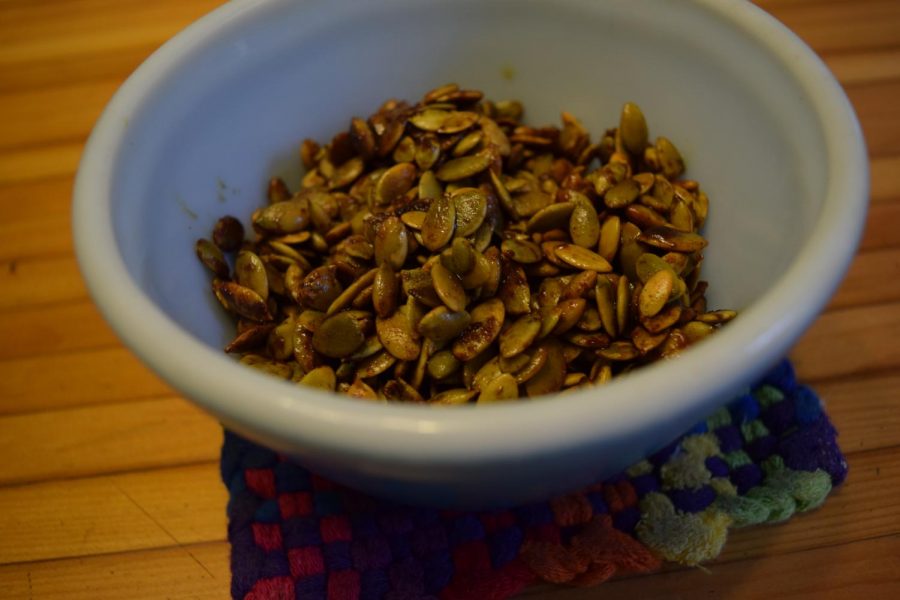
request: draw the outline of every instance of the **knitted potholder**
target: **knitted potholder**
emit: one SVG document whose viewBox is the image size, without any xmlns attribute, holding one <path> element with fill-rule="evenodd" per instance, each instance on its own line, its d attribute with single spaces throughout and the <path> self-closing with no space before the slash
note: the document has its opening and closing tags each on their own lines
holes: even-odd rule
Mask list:
<svg viewBox="0 0 900 600">
<path fill-rule="evenodd" d="M 729 528 L 782 520 L 820 505 L 832 488 L 845 479 L 848 467 L 836 443 L 836 433 L 813 390 L 795 381 L 792 367 L 786 360 L 749 391 L 659 452 L 606 481 L 550 501 L 503 510 L 466 512 L 407 507 L 367 496 L 327 481 L 266 449 L 226 431 L 222 455 L 222 477 L 231 494 L 228 506 L 233 598 L 249 600 L 291 599 L 366 600 L 476 599 L 501 600 L 538 581 L 592 586 L 620 574 L 653 571 L 666 560 L 691 565 L 715 558 L 722 549 Z"/>
</svg>

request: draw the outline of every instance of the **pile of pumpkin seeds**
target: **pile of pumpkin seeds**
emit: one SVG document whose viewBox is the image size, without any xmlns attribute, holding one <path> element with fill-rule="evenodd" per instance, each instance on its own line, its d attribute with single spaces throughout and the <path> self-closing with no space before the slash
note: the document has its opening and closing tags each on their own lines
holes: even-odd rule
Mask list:
<svg viewBox="0 0 900 600">
<path fill-rule="evenodd" d="M 516 101 L 490 102 L 479 92 L 449 84 L 430 91 L 416 105 L 390 99 L 367 119 L 355 118 L 325 146 L 305 139 L 299 152 L 306 174 L 295 192 L 277 177 L 268 182 L 267 203 L 252 214 L 253 237 L 246 239 L 240 220 L 229 215 L 217 221 L 211 239 L 196 242 L 198 258 L 213 272 L 212 291 L 237 324 L 237 335 L 224 348 L 246 364 L 291 381 L 367 399 L 440 404 L 486 403 L 594 386 L 655 360 L 675 356 L 735 316 L 735 311 L 707 309 L 700 267 L 707 240 L 698 233 L 707 217 L 708 198 L 697 182 L 683 177 L 684 163 L 674 144 L 663 136 L 651 141 L 645 117 L 637 104 L 625 103 L 618 124 L 594 141 L 576 117 L 564 112 L 561 127 L 533 127 L 522 124 L 523 105 Z"/>
</svg>

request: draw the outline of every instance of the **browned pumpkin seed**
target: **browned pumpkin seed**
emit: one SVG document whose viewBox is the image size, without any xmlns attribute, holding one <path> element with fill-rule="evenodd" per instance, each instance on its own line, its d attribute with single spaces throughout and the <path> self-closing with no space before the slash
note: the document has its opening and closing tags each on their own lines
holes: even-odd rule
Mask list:
<svg viewBox="0 0 900 600">
<path fill-rule="evenodd" d="M 498 336 L 505 317 L 505 311 L 503 302 L 496 298 L 491 298 L 475 307 L 471 312 L 471 322 L 462 332 L 453 344 L 452 351 L 455 357 L 462 361 L 470 360 L 485 350 Z"/>
<path fill-rule="evenodd" d="M 572 244 L 562 244 L 555 247 L 554 251 L 555 255 L 559 260 L 568 265 L 579 269 L 588 270 L 604 273 L 612 271 L 612 267 L 608 261 L 598 254 L 583 247 Z"/>
<path fill-rule="evenodd" d="M 547 206 L 539 210 L 531 216 L 527 224 L 526 229 L 529 233 L 538 232 L 545 232 L 553 229 L 568 228 L 570 219 L 575 207 L 574 202 L 558 202 Z"/>
<path fill-rule="evenodd" d="M 405 194 L 414 184 L 416 180 L 417 173 L 416 166 L 408 162 L 396 164 L 385 171 L 375 184 L 373 191 L 373 197 L 376 203 L 383 206 L 391 204 L 395 202 Z"/>
<path fill-rule="evenodd" d="M 401 269 L 406 260 L 409 247 L 408 235 L 406 227 L 399 218 L 392 216 L 382 221 L 375 234 L 374 247 L 374 253 L 376 264 L 386 264 L 394 270 Z"/>
<path fill-rule="evenodd" d="M 676 277 L 672 271 L 667 269 L 662 269 L 653 274 L 645 283 L 640 295 L 639 302 L 639 311 L 642 317 L 651 317 L 659 313 L 671 297 L 675 283 Z"/>
<path fill-rule="evenodd" d="M 639 194 L 643 196 L 649 192 L 654 186 L 657 176 L 649 172 L 636 173 L 632 178 L 639 186 Z"/>
<path fill-rule="evenodd" d="M 206 239 L 198 239 L 195 244 L 195 252 L 200 261 L 215 274 L 218 278 L 228 278 L 230 271 L 229 267 L 220 248 L 210 241 Z"/>
<path fill-rule="evenodd" d="M 462 237 L 470 236 L 476 232 L 484 220 L 487 213 L 487 198 L 482 190 L 475 188 L 459 188 L 452 193 L 450 199 L 455 208 L 455 236 Z"/>
<path fill-rule="evenodd" d="M 499 343 L 500 355 L 505 358 L 509 358 L 517 355 L 525 351 L 537 337 L 541 328 L 541 317 L 535 313 L 531 313 L 520 318 L 508 328 L 499 335 Z"/>
<path fill-rule="evenodd" d="M 212 283 L 214 294 L 226 310 L 247 319 L 259 322 L 268 321 L 272 319 L 265 300 L 252 290 L 233 282 L 219 279 L 214 279 Z"/>
<path fill-rule="evenodd" d="M 596 271 L 584 271 L 571 278 L 563 290 L 561 298 L 564 299 L 579 298 L 584 297 L 587 293 L 593 289 L 598 280 L 598 275 Z"/>
<path fill-rule="evenodd" d="M 707 244 L 707 240 L 696 233 L 680 231 L 671 227 L 665 226 L 657 226 L 644 230 L 638 237 L 639 240 L 649 245 L 667 250 L 690 253 L 702 250 Z"/>
<path fill-rule="evenodd" d="M 427 212 L 421 228 L 422 239 L 426 248 L 434 253 L 449 243 L 454 234 L 456 215 L 455 205 L 447 196 L 442 196 L 433 200 Z"/>
<path fill-rule="evenodd" d="M 633 343 L 629 341 L 620 340 L 611 343 L 608 347 L 598 350 L 597 354 L 601 357 L 608 360 L 620 362 L 633 360 L 639 357 L 640 353 Z"/>
<path fill-rule="evenodd" d="M 400 215 L 400 220 L 408 227 L 414 230 L 420 230 L 424 222 L 426 214 L 424 211 L 417 211 L 408 211 Z"/>
<path fill-rule="evenodd" d="M 443 181 L 459 181 L 473 176 L 486 170 L 493 160 L 493 156 L 487 151 L 483 150 L 474 154 L 452 159 L 443 164 L 435 173 L 438 180 Z"/>
<path fill-rule="evenodd" d="M 443 303 L 452 311 L 457 312 L 465 309 L 467 302 L 467 298 L 462 285 L 457 275 L 448 270 L 440 261 L 433 263 L 430 271 L 434 290 Z"/>
<path fill-rule="evenodd" d="M 595 332 L 600 330 L 603 326 L 602 319 L 598 310 L 590 306 L 588 306 L 576 325 L 579 330 L 587 332 Z"/>
<path fill-rule="evenodd" d="M 415 360 L 419 355 L 421 347 L 419 337 L 404 307 L 396 311 L 391 317 L 385 318 L 377 317 L 375 323 L 378 336 L 385 349 L 397 359 L 407 361 Z"/>
<path fill-rule="evenodd" d="M 636 326 L 631 333 L 631 341 L 641 354 L 645 354 L 656 348 L 663 343 L 669 333 L 665 332 L 658 334 L 651 334 L 648 330 L 641 326 Z"/>
<path fill-rule="evenodd" d="M 696 320 L 702 323 L 713 324 L 719 324 L 727 322 L 733 319 L 737 315 L 736 311 L 730 310 L 717 310 L 715 311 L 705 312 L 696 316 Z"/>
<path fill-rule="evenodd" d="M 523 352 L 510 357 L 504 357 L 501 355 L 499 360 L 500 368 L 503 373 L 509 373 L 514 374 L 526 366 L 532 358 L 528 352 Z"/>
<path fill-rule="evenodd" d="M 609 262 L 613 261 L 619 249 L 621 230 L 621 221 L 618 215 L 610 215 L 604 219 L 600 229 L 598 252 L 599 255 Z"/>
<path fill-rule="evenodd" d="M 616 318 L 617 328 L 619 332 L 624 332 L 628 324 L 629 310 L 629 301 L 631 290 L 627 276 L 623 275 L 617 280 L 616 295 Z"/>
<path fill-rule="evenodd" d="M 423 171 L 430 169 L 440 159 L 441 151 L 441 145 L 436 137 L 432 135 L 426 135 L 417 140 L 414 147 L 414 159 L 418 167 Z"/>
<path fill-rule="evenodd" d="M 518 385 L 515 378 L 509 374 L 502 373 L 487 383 L 482 389 L 478 397 L 477 403 L 481 404 L 514 400 L 519 397 Z"/>
<path fill-rule="evenodd" d="M 254 291 L 265 301 L 268 297 L 268 279 L 264 264 L 261 260 L 255 253 L 246 250 L 238 253 L 235 262 L 235 279 L 237 283 Z"/>
<path fill-rule="evenodd" d="M 374 276 L 372 292 L 372 304 L 378 317 L 385 318 L 389 317 L 396 309 L 398 302 L 400 283 L 395 271 L 386 262 L 381 264 Z"/>
<path fill-rule="evenodd" d="M 649 228 L 662 226 L 666 226 L 667 222 L 664 216 L 655 210 L 647 206 L 640 204 L 632 204 L 627 207 L 624 212 L 625 218 L 632 223 L 642 228 Z"/>
<path fill-rule="evenodd" d="M 432 400 L 432 404 L 439 405 L 460 405 L 468 403 L 479 394 L 474 390 L 469 390 L 462 388 L 456 388 L 441 392 L 434 396 Z"/>
<path fill-rule="evenodd" d="M 252 325 L 234 337 L 224 348 L 225 352 L 230 353 L 246 353 L 256 349 L 266 343 L 270 332 L 274 329 L 274 324 L 252 324 Z"/>
<path fill-rule="evenodd" d="M 309 201 L 304 197 L 301 197 L 274 203 L 260 210 L 253 218 L 253 225 L 259 229 L 274 234 L 284 234 L 293 233 L 307 228 L 310 223 L 310 210 Z"/>
<path fill-rule="evenodd" d="M 375 377 L 384 373 L 394 365 L 398 360 L 386 350 L 383 350 L 359 362 L 357 366 L 357 372 L 358 376 L 364 379 Z"/>
<path fill-rule="evenodd" d="M 556 335 L 560 335 L 568 331 L 574 327 L 582 317 L 587 306 L 587 301 L 582 298 L 561 300 L 556 306 L 551 309 L 551 313 L 556 313 L 558 317 L 555 325 L 552 329 L 552 333 Z M 545 335 L 543 327 L 541 333 Z"/>
<path fill-rule="evenodd" d="M 217 220 L 214 226 L 212 234 L 212 240 L 214 244 L 224 251 L 228 252 L 236 250 L 239 248 L 244 239 L 244 228 L 241 222 L 237 218 L 227 215 Z"/>
<path fill-rule="evenodd" d="M 334 190 L 341 189 L 351 185 L 364 171 L 365 164 L 362 158 L 358 157 L 354 157 L 344 163 L 334 171 L 330 180 L 329 189 Z"/>
<path fill-rule="evenodd" d="M 293 369 L 288 365 L 271 360 L 261 355 L 250 354 L 246 354 L 240 358 L 240 362 L 258 370 L 283 379 L 289 379 L 293 373 Z"/>
<path fill-rule="evenodd" d="M 345 394 L 355 398 L 367 400 L 377 400 L 378 397 L 375 391 L 361 379 L 358 376 L 347 389 Z"/>
<path fill-rule="evenodd" d="M 542 345 L 545 350 L 545 357 L 540 368 L 525 381 L 525 389 L 528 396 L 533 397 L 558 391 L 562 386 L 565 380 L 567 368 L 561 344 L 555 340 L 549 340 Z"/>
<path fill-rule="evenodd" d="M 512 239 L 505 239 L 501 244 L 501 253 L 506 257 L 518 263 L 525 264 L 532 264 L 541 261 L 543 257 L 543 253 L 540 247 L 536 244 L 528 240 Z"/>
<path fill-rule="evenodd" d="M 683 310 L 681 306 L 675 302 L 661 311 L 653 317 L 641 319 L 641 324 L 651 333 L 658 333 L 667 329 L 678 322 Z"/>
<path fill-rule="evenodd" d="M 530 309 L 531 294 L 526 275 L 521 265 L 508 261 L 504 261 L 501 267 L 501 282 L 496 296 L 503 304 L 507 313 L 517 315 L 528 313 Z"/>
<path fill-rule="evenodd" d="M 378 270 L 376 267 L 368 271 L 361 277 L 355 280 L 331 303 L 326 312 L 327 315 L 331 315 L 350 306 L 354 298 L 361 293 L 363 289 L 374 283 Z"/>
<path fill-rule="evenodd" d="M 333 264 L 316 268 L 308 273 L 300 283 L 297 300 L 304 307 L 322 311 L 326 311 L 331 304 L 343 291 L 343 287 L 337 277 L 337 269 Z"/>
</svg>

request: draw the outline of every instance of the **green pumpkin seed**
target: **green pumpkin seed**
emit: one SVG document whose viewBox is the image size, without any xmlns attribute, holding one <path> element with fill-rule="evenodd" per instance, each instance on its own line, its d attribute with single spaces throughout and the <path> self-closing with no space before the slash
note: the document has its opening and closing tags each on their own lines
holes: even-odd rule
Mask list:
<svg viewBox="0 0 900 600">
<path fill-rule="evenodd" d="M 611 209 L 619 209 L 627 206 L 634 202 L 638 197 L 640 193 L 640 184 L 632 179 L 626 179 L 617 184 L 607 191 L 603 197 L 604 204 Z"/>
<path fill-rule="evenodd" d="M 612 267 L 608 261 L 598 254 L 583 247 L 572 244 L 562 244 L 555 247 L 554 253 L 557 258 L 564 263 L 572 267 L 585 270 L 591 270 L 603 273 L 612 271 Z"/>
<path fill-rule="evenodd" d="M 327 318 L 317 327 L 313 337 L 313 347 L 318 353 L 331 358 L 343 358 L 351 355 L 365 342 L 365 336 L 358 320 L 343 311 Z"/>
<path fill-rule="evenodd" d="M 577 203 L 571 214 L 569 224 L 569 231 L 573 243 L 584 248 L 591 248 L 598 244 L 601 229 L 597 212 L 589 200 L 585 200 Z"/>
<path fill-rule="evenodd" d="M 526 231 L 530 233 L 541 232 L 568 227 L 571 216 L 575 208 L 575 203 L 571 202 L 558 202 L 547 206 L 534 213 L 530 218 L 526 226 Z"/>
<path fill-rule="evenodd" d="M 487 213 L 487 198 L 483 192 L 476 188 L 460 188 L 452 193 L 450 199 L 455 208 L 455 236 L 464 237 L 474 234 L 482 224 Z"/>
<path fill-rule="evenodd" d="M 377 335 L 385 349 L 393 356 L 399 360 L 409 361 L 414 360 L 419 356 L 421 345 L 418 334 L 408 316 L 407 311 L 400 309 L 388 318 L 377 317 L 375 321 Z"/>
<path fill-rule="evenodd" d="M 482 389 L 478 397 L 477 403 L 481 404 L 514 400 L 519 397 L 518 385 L 515 378 L 511 375 L 507 374 L 501 374 L 486 384 Z"/>
<path fill-rule="evenodd" d="M 670 180 L 678 178 L 684 172 L 684 163 L 681 154 L 670 140 L 664 137 L 658 137 L 655 144 L 656 152 L 660 167 L 664 176 Z"/>
<path fill-rule="evenodd" d="M 334 391 L 336 387 L 336 378 L 334 370 L 328 366 L 323 366 L 312 370 L 302 377 L 300 381 L 302 385 L 324 389 L 330 391 Z"/>
<path fill-rule="evenodd" d="M 474 154 L 452 159 L 443 164 L 435 173 L 438 180 L 443 181 L 457 181 L 469 178 L 482 172 L 493 162 L 493 156 L 488 152 L 483 150 Z"/>
<path fill-rule="evenodd" d="M 439 306 L 424 315 L 418 324 L 418 330 L 421 335 L 439 344 L 449 341 L 457 337 L 471 322 L 471 315 L 466 311 L 453 312 L 445 306 Z"/>
<path fill-rule="evenodd" d="M 459 371 L 462 365 L 460 361 L 454 357 L 452 353 L 446 349 L 433 355 L 429 360 L 427 364 L 427 368 L 429 375 L 435 379 L 440 380 L 444 379 Z"/>
<path fill-rule="evenodd" d="M 447 196 L 442 196 L 432 201 L 422 225 L 421 234 L 424 245 L 432 252 L 436 252 L 449 243 L 454 234 L 456 215 L 455 205 Z"/>
<path fill-rule="evenodd" d="M 640 294 L 639 303 L 639 311 L 642 317 L 651 317 L 659 313 L 671 297 L 675 284 L 676 277 L 672 271 L 668 269 L 661 269 L 655 273 L 646 281 Z"/>
<path fill-rule="evenodd" d="M 525 382 L 526 393 L 530 398 L 558 391 L 563 385 L 567 371 L 567 367 L 561 344 L 557 341 L 551 340 L 543 344 L 546 355 L 539 370 L 528 378 Z"/>
<path fill-rule="evenodd" d="M 633 343 L 629 341 L 624 341 L 620 340 L 611 343 L 608 347 L 598 350 L 597 354 L 601 357 L 607 360 L 620 362 L 631 361 L 639 357 L 640 353 Z"/>
<path fill-rule="evenodd" d="M 648 145 L 648 129 L 646 121 L 642 111 L 634 102 L 627 102 L 622 108 L 619 125 L 619 131 L 623 144 L 628 151 L 635 156 L 642 156 L 644 148 Z"/>
</svg>

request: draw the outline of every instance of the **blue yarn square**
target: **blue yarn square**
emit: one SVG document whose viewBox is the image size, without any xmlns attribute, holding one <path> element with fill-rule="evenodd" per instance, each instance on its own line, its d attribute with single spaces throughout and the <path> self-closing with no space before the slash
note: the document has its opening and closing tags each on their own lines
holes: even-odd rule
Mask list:
<svg viewBox="0 0 900 600">
<path fill-rule="evenodd" d="M 276 488 L 279 492 L 290 492 L 309 491 L 311 488 L 309 474 L 306 470 L 299 466 L 289 462 L 280 462 L 274 469 Z"/>
<path fill-rule="evenodd" d="M 282 537 L 284 544 L 286 548 L 297 548 L 307 546 L 314 546 L 322 543 L 319 524 L 318 520 L 312 517 L 296 517 L 285 520 L 281 525 Z"/>
<path fill-rule="evenodd" d="M 264 523 L 277 523 L 281 520 L 280 508 L 276 500 L 267 500 L 262 502 L 254 513 L 254 520 Z"/>
<path fill-rule="evenodd" d="M 492 564 L 495 569 L 501 568 L 517 557 L 523 538 L 523 533 L 519 528 L 513 527 L 509 527 L 500 530 L 491 535 L 488 539 L 488 544 L 489 552 Z"/>
<path fill-rule="evenodd" d="M 472 514 L 468 514 L 458 518 L 454 521 L 449 535 L 450 544 L 455 546 L 465 542 L 479 540 L 485 538 L 485 530 L 480 520 Z"/>
<path fill-rule="evenodd" d="M 353 560 L 351 555 L 350 542 L 344 541 L 338 541 L 329 543 L 323 545 L 322 549 L 324 561 L 327 570 L 332 572 L 337 571 L 350 570 L 353 566 Z"/>
<path fill-rule="evenodd" d="M 317 491 L 313 496 L 315 515 L 324 516 L 343 513 L 343 510 L 340 492 L 329 490 Z"/>
<path fill-rule="evenodd" d="M 820 400 L 816 393 L 806 385 L 799 385 L 792 396 L 794 403 L 796 420 L 801 425 L 808 425 L 813 423 L 820 418 L 823 412 Z"/>
<path fill-rule="evenodd" d="M 362 572 L 360 576 L 360 600 L 382 600 L 390 589 L 390 580 L 386 571 L 381 568 Z"/>
<path fill-rule="evenodd" d="M 301 578 L 295 581 L 295 596 L 296 600 L 325 600 L 327 592 L 326 575 L 324 574 L 315 575 Z"/>
<path fill-rule="evenodd" d="M 449 555 L 443 553 L 434 555 L 423 560 L 422 562 L 424 586 L 426 593 L 435 596 L 449 584 L 452 578 L 454 571 L 453 563 Z"/>
</svg>

